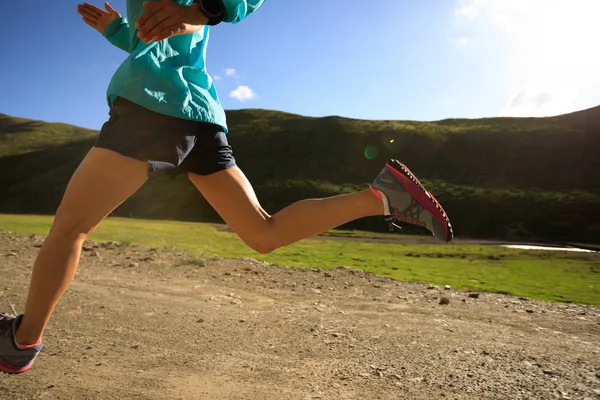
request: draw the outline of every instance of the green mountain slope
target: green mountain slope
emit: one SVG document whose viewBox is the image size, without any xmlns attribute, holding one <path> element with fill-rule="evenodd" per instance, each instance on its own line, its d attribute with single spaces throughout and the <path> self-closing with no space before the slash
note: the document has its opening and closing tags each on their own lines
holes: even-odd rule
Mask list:
<svg viewBox="0 0 600 400">
<path fill-rule="evenodd" d="M 253 183 L 264 207 L 272 213 L 291 202 L 305 197 L 326 196 L 365 187 L 390 157 L 401 158 L 439 199 L 452 219 L 458 236 L 493 237 L 531 237 L 548 240 L 600 242 L 600 107 L 550 118 L 496 118 L 467 120 L 452 119 L 434 122 L 396 121 L 367 121 L 336 117 L 314 118 L 267 110 L 244 110 L 227 112 L 231 133 L 229 137 L 239 164 Z M 22 119 L 0 114 L 0 186 L 0 213 L 53 213 L 70 175 L 93 142 L 96 132 L 68 125 Z M 215 221 L 218 217 L 185 178 L 172 181 L 151 181 L 114 213 L 123 216 Z M 387 229 L 381 218 L 368 218 L 346 226 L 364 229 Z"/>
</svg>

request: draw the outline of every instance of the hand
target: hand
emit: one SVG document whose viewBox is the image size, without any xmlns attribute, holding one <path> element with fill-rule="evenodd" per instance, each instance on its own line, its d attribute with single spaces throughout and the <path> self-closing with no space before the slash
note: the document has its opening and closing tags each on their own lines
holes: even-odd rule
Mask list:
<svg viewBox="0 0 600 400">
<path fill-rule="evenodd" d="M 106 11 L 102 10 L 102 9 L 88 3 L 78 4 L 77 9 L 78 13 L 81 15 L 84 22 L 102 34 L 109 23 L 116 19 L 122 17 L 116 10 L 112 8 L 108 2 L 105 2 Z"/>
<path fill-rule="evenodd" d="M 173 36 L 178 35 L 192 33 L 199 30 L 208 23 L 208 18 L 202 14 L 197 4 L 190 6 L 181 5 L 171 0 L 163 0 L 156 2 L 144 2 L 143 5 L 145 10 L 134 25 L 139 29 L 138 36 L 143 42 L 148 43 L 152 41 L 160 41 Z"/>
</svg>

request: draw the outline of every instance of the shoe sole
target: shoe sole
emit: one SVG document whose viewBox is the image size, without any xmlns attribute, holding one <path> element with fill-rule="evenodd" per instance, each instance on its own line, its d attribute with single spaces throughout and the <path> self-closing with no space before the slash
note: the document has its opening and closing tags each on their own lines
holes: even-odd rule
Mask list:
<svg viewBox="0 0 600 400">
<path fill-rule="evenodd" d="M 454 237 L 453 229 L 449 217 L 435 197 L 429 192 L 423 186 L 412 172 L 403 164 L 399 160 L 392 159 L 386 164 L 389 170 L 399 181 L 406 190 L 422 205 L 428 210 L 445 229 L 446 234 L 445 238 L 437 238 L 445 242 L 451 241 Z M 408 178 L 408 184 L 404 184 Z"/>
<path fill-rule="evenodd" d="M 4 360 L 0 359 L 0 373 L 3 373 L 11 375 L 15 375 L 23 373 L 29 370 L 33 365 L 33 363 L 30 364 L 26 366 L 19 368 L 12 366 L 5 362 Z"/>
</svg>

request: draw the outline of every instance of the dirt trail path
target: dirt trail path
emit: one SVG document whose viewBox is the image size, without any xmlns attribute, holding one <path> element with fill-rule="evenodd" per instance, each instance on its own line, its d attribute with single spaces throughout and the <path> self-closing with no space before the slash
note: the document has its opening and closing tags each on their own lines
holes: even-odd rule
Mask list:
<svg viewBox="0 0 600 400">
<path fill-rule="evenodd" d="M 547 303 L 485 293 L 474 299 L 465 293 L 383 279 L 345 268 L 327 272 L 274 267 L 251 260 L 209 260 L 204 268 L 187 265 L 186 255 L 151 251 L 135 247 L 111 249 L 91 245 L 84 252 L 77 279 L 57 309 L 46 336 L 46 346 L 33 370 L 19 376 L 0 376 L 0 399 L 200 399 L 221 400 L 320 399 L 324 400 L 427 399 L 600 399 L 600 310 L 592 307 Z M 0 233 L 0 297 L 8 297 L 22 310 L 32 262 L 42 238 Z M 449 298 L 449 305 L 439 305 L 441 296 Z"/>
</svg>

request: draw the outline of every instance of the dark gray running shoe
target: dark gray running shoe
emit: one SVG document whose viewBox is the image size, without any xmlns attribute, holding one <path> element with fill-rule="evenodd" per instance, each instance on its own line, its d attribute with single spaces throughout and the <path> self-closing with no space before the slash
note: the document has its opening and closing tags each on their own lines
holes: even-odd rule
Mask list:
<svg viewBox="0 0 600 400">
<path fill-rule="evenodd" d="M 401 221 L 427 228 L 435 237 L 444 242 L 450 242 L 453 238 L 453 230 L 449 218 L 439 203 L 432 194 L 428 192 L 406 166 L 397 160 L 391 159 L 385 166 L 373 182 L 372 189 L 384 201 L 385 215 L 391 216 L 392 221 Z"/>
<path fill-rule="evenodd" d="M 11 374 L 19 374 L 24 372 L 31 368 L 37 356 L 43 347 L 42 341 L 37 345 L 24 348 L 18 347 L 15 341 L 15 335 L 22 319 L 22 314 L 16 318 L 0 312 L 0 371 Z"/>
</svg>

